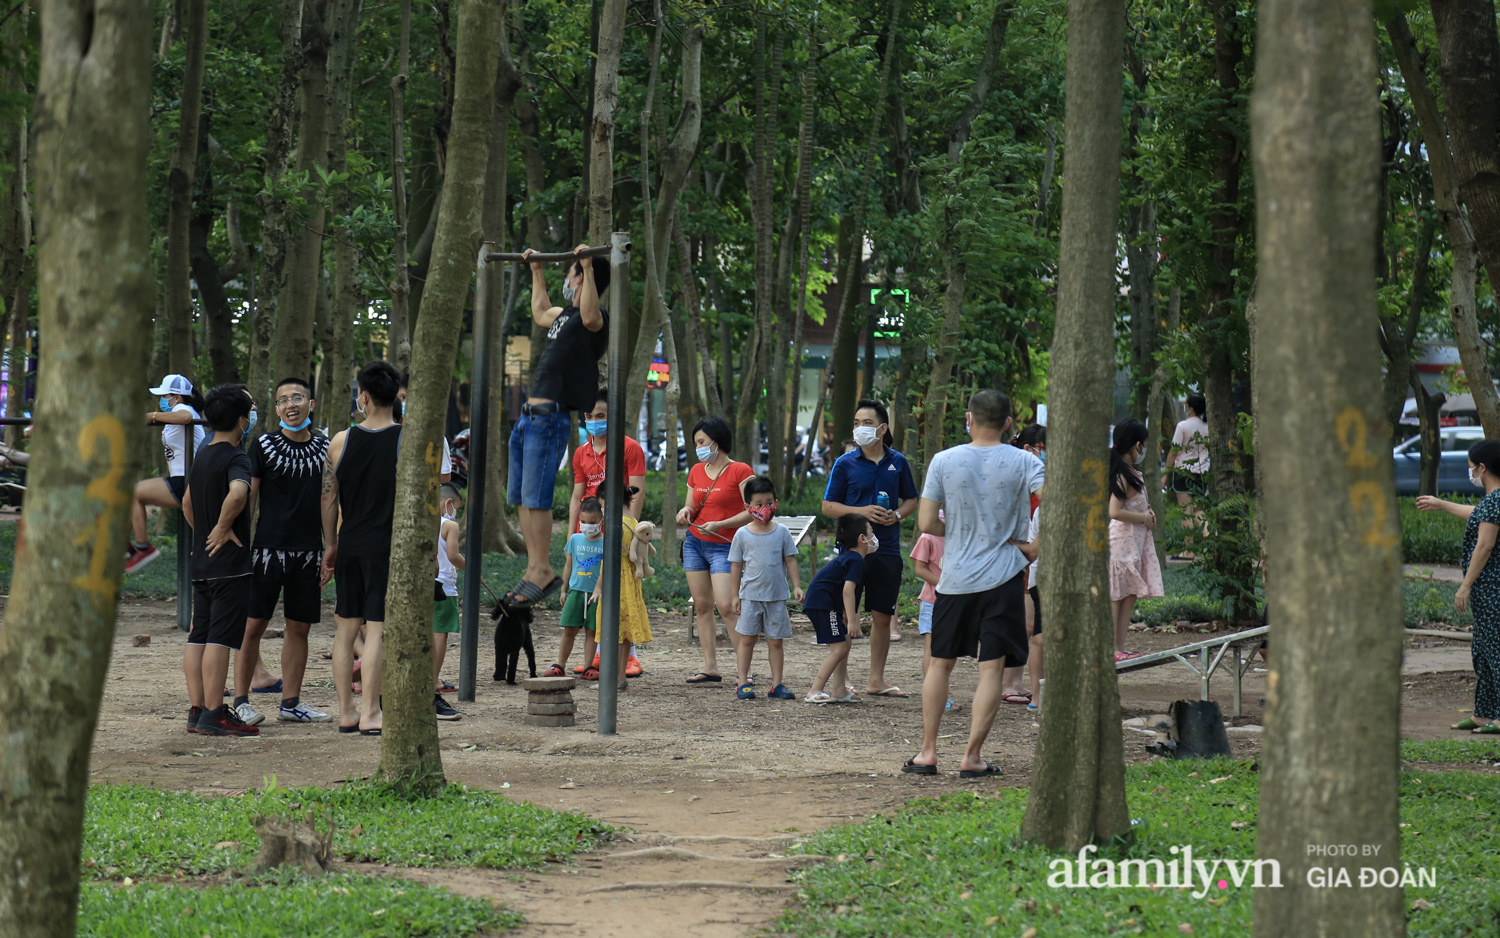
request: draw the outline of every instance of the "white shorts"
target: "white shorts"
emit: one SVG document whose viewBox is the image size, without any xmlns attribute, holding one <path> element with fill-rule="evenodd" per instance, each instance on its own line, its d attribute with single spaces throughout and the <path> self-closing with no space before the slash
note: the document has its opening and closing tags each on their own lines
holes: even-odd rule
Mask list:
<svg viewBox="0 0 1500 938">
<path fill-rule="evenodd" d="M 783 640 L 792 637 L 793 631 L 786 601 L 765 601 L 741 600 L 741 614 L 735 629 L 737 633 L 748 636 L 755 636 L 764 633 L 768 639 Z"/>
<path fill-rule="evenodd" d="M 932 617 L 934 604 L 926 601 L 919 601 L 919 609 L 918 624 L 919 634 L 926 635 L 932 633 Z"/>
</svg>

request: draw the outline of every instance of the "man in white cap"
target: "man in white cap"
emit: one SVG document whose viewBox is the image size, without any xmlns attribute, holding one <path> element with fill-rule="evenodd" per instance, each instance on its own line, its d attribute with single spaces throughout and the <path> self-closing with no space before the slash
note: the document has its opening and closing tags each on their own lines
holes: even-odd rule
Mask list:
<svg viewBox="0 0 1500 938">
<path fill-rule="evenodd" d="M 125 572 L 132 574 L 160 556 L 160 552 L 147 541 L 147 507 L 152 506 L 176 510 L 180 508 L 186 487 L 185 457 L 187 429 L 191 425 L 194 452 L 206 434 L 202 425 L 193 425 L 193 421 L 200 420 L 203 401 L 188 378 L 179 374 L 169 374 L 149 392 L 159 396 L 159 409 L 146 414 L 148 424 L 163 426 L 162 437 L 167 465 L 167 476 L 140 480 L 135 487 L 132 508 L 132 539 L 127 554 Z"/>
</svg>

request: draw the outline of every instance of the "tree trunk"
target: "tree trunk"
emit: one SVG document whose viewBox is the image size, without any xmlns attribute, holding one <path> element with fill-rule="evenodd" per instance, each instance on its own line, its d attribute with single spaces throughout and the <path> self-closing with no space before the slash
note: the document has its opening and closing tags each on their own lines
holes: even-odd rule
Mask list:
<svg viewBox="0 0 1500 938">
<path fill-rule="evenodd" d="M 402 0 L 397 71 L 390 83 L 390 135 L 392 178 L 393 229 L 393 277 L 390 285 L 389 340 L 388 357 L 399 372 L 405 373 L 409 366 L 410 354 L 409 304 L 411 291 L 408 267 L 408 220 L 405 177 L 406 173 L 405 144 L 404 95 L 408 80 L 411 15 L 411 0 Z"/>
<path fill-rule="evenodd" d="M 1463 130 L 1446 125 L 1435 95 L 1431 91 L 1415 42 L 1403 15 L 1389 17 L 1385 24 L 1421 132 L 1433 184 L 1434 198 L 1453 257 L 1449 306 L 1460 357 L 1487 438 L 1500 440 L 1500 403 L 1488 365 L 1487 351 L 1478 334 L 1475 284 L 1481 251 L 1476 239 L 1483 222 L 1479 213 L 1488 203 L 1492 181 L 1468 177 L 1464 168 L 1472 170 L 1476 163 L 1494 165 L 1494 156 L 1473 152 L 1473 125 Z M 1483 75 L 1466 76 L 1455 71 L 1462 67 L 1487 68 L 1492 79 L 1497 69 L 1487 49 L 1494 38 L 1493 6 L 1488 24 L 1469 22 L 1470 5 L 1437 0 L 1433 7 L 1444 57 L 1440 73 L 1450 113 L 1460 120 L 1481 124 L 1485 111 L 1474 98 L 1490 98 L 1492 90 L 1474 85 Z M 1487 27 L 1491 37 L 1459 35 L 1474 30 L 1482 33 Z M 1460 150 L 1466 154 L 1466 168 L 1458 167 Z M 1492 280 L 1498 271 L 1485 259 Z M 1500 247 L 1500 228 L 1493 235 Z M 1469 179 L 1470 189 L 1464 189 L 1464 180 Z M 1500 226 L 1500 216 L 1490 222 Z"/>
<path fill-rule="evenodd" d="M 798 135 L 798 157 L 795 194 L 795 204 L 798 229 L 797 244 L 799 269 L 795 304 L 792 308 L 793 326 L 790 346 L 792 375 L 785 406 L 794 422 L 800 409 L 800 396 L 804 367 L 803 335 L 810 262 L 812 250 L 811 233 L 810 183 L 816 107 L 817 23 L 815 18 L 809 22 L 807 35 L 808 55 L 802 78 L 802 118 Z M 787 482 L 795 476 L 795 432 L 774 479 L 778 492 L 788 491 Z M 803 464 L 810 464 L 815 450 L 815 436 L 809 431 Z M 785 377 L 778 377 L 778 390 L 786 385 Z M 772 470 L 778 465 L 773 451 Z"/>
<path fill-rule="evenodd" d="M 207 20 L 207 0 L 185 0 L 185 57 L 183 79 L 179 101 L 179 116 L 175 144 L 168 176 L 167 289 L 167 309 L 169 325 L 169 370 L 192 377 L 194 360 L 192 336 L 193 310 L 190 280 L 190 227 L 197 159 L 208 25 Z"/>
<path fill-rule="evenodd" d="M 17 938 L 59 938 L 75 934 L 84 810 L 89 780 L 90 753 L 114 636 L 131 490 L 139 468 L 129 456 L 132 441 L 145 438 L 138 397 L 120 389 L 144 387 L 155 292 L 146 201 L 150 124 L 152 6 L 112 0 L 53 0 L 41 6 L 40 66 L 34 107 L 36 135 L 37 262 L 40 330 L 51 338 L 42 346 L 24 536 L 18 540 L 12 586 L 0 639 L 0 841 L 0 930 Z"/>
<path fill-rule="evenodd" d="M 444 783 L 432 699 L 432 576 L 437 547 L 441 447 L 449 389 L 456 360 L 464 306 L 482 236 L 482 211 L 489 158 L 490 129 L 495 111 L 496 65 L 502 41 L 505 0 L 469 0 L 459 7 L 458 44 L 453 120 L 448 144 L 445 188 L 424 302 L 431 301 L 416 321 L 409 391 L 418 401 L 404 419 L 402 451 L 398 460 L 388 616 L 385 631 L 385 696 L 392 698 L 387 706 L 379 775 L 398 785 L 426 790 Z M 472 562 L 480 562 L 479 552 L 471 550 Z"/>
<path fill-rule="evenodd" d="M 1265 518 L 1269 615 L 1275 634 L 1268 684 L 1257 857 L 1280 862 L 1284 889 L 1256 891 L 1253 932 L 1267 937 L 1306 932 L 1312 922 L 1323 937 L 1405 935 L 1405 905 L 1400 888 L 1320 889 L 1308 885 L 1308 867 L 1358 865 L 1309 855 L 1309 845 L 1357 843 L 1379 851 L 1380 867 L 1399 867 L 1399 715 L 1402 629 L 1400 543 L 1389 446 L 1381 414 L 1380 361 L 1376 340 L 1375 243 L 1379 149 L 1376 48 L 1369 0 L 1267 0 L 1260 8 L 1256 87 L 1250 108 L 1256 192 L 1261 370 L 1278 378 L 1262 388 L 1264 489 L 1260 510 Z M 1308 432 L 1324 433 L 1335 445 L 1307 446 Z M 1360 712 L 1354 723 L 1327 720 L 1328 713 Z"/>
<path fill-rule="evenodd" d="M 7 373 L 5 417 L 19 417 L 24 410 L 25 374 L 29 349 L 29 249 L 32 235 L 28 190 L 28 118 L 22 116 L 0 128 L 0 214 L 0 302 L 4 306 L 0 324 L 4 324 Z M 23 76 L 24 48 L 30 17 L 30 10 L 25 6 L 10 13 L 0 32 L 0 89 L 18 99 L 27 93 Z M 5 443 L 17 446 L 22 434 L 19 426 L 4 427 Z"/>
<path fill-rule="evenodd" d="M 609 243 L 614 224 L 613 211 L 613 140 L 618 101 L 618 87 L 621 50 L 625 25 L 627 0 L 604 0 L 599 26 L 599 42 L 595 65 L 594 95 L 590 139 L 588 243 L 595 246 Z"/>
<path fill-rule="evenodd" d="M 1422 382 L 1420 374 L 1413 365 L 1409 374 L 1409 382 L 1416 400 L 1419 418 L 1420 452 L 1419 475 L 1419 495 L 1437 496 L 1438 474 L 1440 467 L 1442 441 L 1440 422 L 1441 407 L 1447 401 L 1444 393 L 1430 394 Z"/>
<path fill-rule="evenodd" d="M 1022 837 L 1063 853 L 1130 833 L 1130 823 L 1125 802 L 1119 694 L 1113 666 L 1108 581 L 1107 467 L 1101 442 L 1112 419 L 1116 233 L 1118 216 L 1125 10 L 1123 0 L 1069 0 L 1066 73 L 1064 189 L 1056 323 L 1050 373 L 1049 488 L 1055 493 L 1044 499 L 1041 552 L 1049 559 L 1041 585 L 1049 686 L 1035 758 L 1034 779 L 1022 827 Z"/>
<path fill-rule="evenodd" d="M 294 218 L 288 233 L 285 278 L 278 304 L 274 358 L 276 381 L 287 376 L 311 377 L 316 302 L 320 276 L 325 209 L 321 198 L 311 201 L 309 213 Z M 304 0 L 302 35 L 301 108 L 295 166 L 296 173 L 307 173 L 309 186 L 320 169 L 326 170 L 329 144 L 329 92 L 330 44 L 337 42 L 353 42 L 354 36 L 339 36 L 334 25 L 340 0 Z"/>
<path fill-rule="evenodd" d="M 1412 349 L 1420 326 L 1421 312 L 1426 299 L 1435 226 L 1429 216 L 1424 216 L 1421 222 L 1415 248 L 1412 274 L 1405 315 L 1387 315 L 1382 308 L 1379 331 L 1380 343 L 1387 359 L 1383 393 L 1384 415 L 1389 427 L 1394 431 L 1399 425 L 1404 409 L 1413 360 Z M 1402 442 L 1392 434 L 1392 446 Z M 1455 262 L 1454 268 L 1457 272 L 1460 266 Z"/>
<path fill-rule="evenodd" d="M 282 18 L 280 28 L 282 55 L 281 71 L 276 95 L 273 99 L 264 155 L 264 189 L 260 197 L 263 219 L 257 305 L 250 344 L 249 389 L 256 400 L 271 400 L 275 382 L 286 375 L 275 374 L 274 346 L 281 294 L 286 281 L 286 256 L 288 245 L 288 227 L 286 198 L 275 194 L 283 185 L 292 151 L 293 131 L 297 118 L 297 95 L 302 64 L 302 0 L 282 0 Z"/>
<path fill-rule="evenodd" d="M 1161 465 L 1160 454 L 1164 431 L 1172 425 L 1161 418 L 1167 401 L 1165 392 L 1168 373 L 1166 363 L 1156 361 L 1152 355 L 1153 370 L 1144 409 L 1148 431 L 1145 455 L 1139 467 L 1143 473 L 1149 505 L 1158 518 L 1166 518 L 1166 500 L 1161 490 Z M 1173 286 L 1169 294 L 1166 330 L 1168 335 L 1176 335 L 1180 329 L 1182 300 L 1180 287 Z M 1155 538 L 1159 566 L 1165 569 L 1164 538 Z"/>
<path fill-rule="evenodd" d="M 354 372 L 353 337 L 354 319 L 360 314 L 359 255 L 347 229 L 338 229 L 333 234 L 335 278 L 323 332 L 328 340 L 323 349 L 320 379 L 317 383 L 317 396 L 332 433 L 344 429 L 347 423 Z M 331 172 L 348 172 L 348 129 L 350 121 L 357 39 L 361 7 L 359 0 L 337 0 L 334 12 L 335 39 L 330 49 L 328 69 L 329 101 L 328 165 Z M 341 186 L 333 194 L 332 207 L 335 217 L 348 217 L 354 209 L 353 196 L 348 186 Z"/>
<path fill-rule="evenodd" d="M 199 178 L 201 182 L 201 195 L 194 207 L 189 226 L 189 257 L 192 275 L 197 284 L 208 337 L 206 348 L 214 384 L 239 383 L 240 379 L 233 341 L 233 311 L 224 288 L 220 268 L 209 247 L 214 220 L 213 205 L 213 177 L 206 158 Z M 205 115 L 200 138 L 206 138 L 209 121 Z M 206 153 L 206 140 L 201 149 Z"/>
</svg>

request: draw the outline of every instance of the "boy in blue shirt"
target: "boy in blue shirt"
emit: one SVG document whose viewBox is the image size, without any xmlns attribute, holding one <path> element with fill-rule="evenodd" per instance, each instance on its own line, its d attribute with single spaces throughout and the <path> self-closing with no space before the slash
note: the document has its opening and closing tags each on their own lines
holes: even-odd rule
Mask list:
<svg viewBox="0 0 1500 938">
<path fill-rule="evenodd" d="M 557 661 L 543 676 L 558 677 L 567 675 L 565 667 L 580 629 L 596 629 L 599 605 L 590 602 L 599 581 L 604 553 L 602 502 L 595 496 L 582 500 L 579 512 L 579 533 L 572 534 L 566 542 L 563 578 L 568 582 L 568 593 L 563 606 L 560 624 L 563 630 Z"/>
<path fill-rule="evenodd" d="M 861 637 L 856 599 L 866 576 L 866 557 L 876 549 L 877 539 L 871 523 L 857 514 L 848 514 L 839 518 L 836 529 L 836 540 L 841 552 L 817 572 L 808 588 L 804 602 L 804 610 L 815 627 L 818 644 L 830 646 L 805 701 L 810 703 L 859 702 L 847 677 L 847 666 L 851 639 Z M 834 697 L 824 690 L 830 683 L 844 692 L 842 696 Z"/>
</svg>

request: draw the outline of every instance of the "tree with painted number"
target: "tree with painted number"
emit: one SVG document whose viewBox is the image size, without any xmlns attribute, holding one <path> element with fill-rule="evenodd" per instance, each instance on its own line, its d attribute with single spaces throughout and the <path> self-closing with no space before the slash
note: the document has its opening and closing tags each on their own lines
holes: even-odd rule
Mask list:
<svg viewBox="0 0 1500 938">
<path fill-rule="evenodd" d="M 74 934 L 90 752 L 113 641 L 130 500 L 129 438 L 143 436 L 137 401 L 118 389 L 146 386 L 149 326 L 155 300 L 146 209 L 151 9 L 131 0 L 55 0 L 42 6 L 41 68 L 34 110 L 40 328 L 55 338 L 42 346 L 24 536 L 19 536 L 12 590 L 0 634 L 0 863 L 0 931 L 17 938 L 58 938 Z"/>
</svg>

